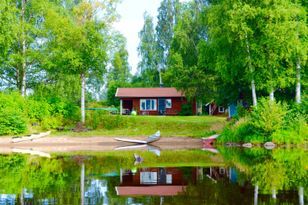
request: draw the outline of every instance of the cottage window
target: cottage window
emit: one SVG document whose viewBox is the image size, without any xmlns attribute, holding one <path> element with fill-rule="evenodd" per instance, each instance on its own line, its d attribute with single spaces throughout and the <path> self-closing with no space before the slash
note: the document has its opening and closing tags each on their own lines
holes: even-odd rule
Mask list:
<svg viewBox="0 0 308 205">
<path fill-rule="evenodd" d="M 166 99 L 165 103 L 166 101 L 166 108 L 172 108 L 172 100 L 170 99 Z"/>
<path fill-rule="evenodd" d="M 140 110 L 143 111 L 156 111 L 157 109 L 157 100 L 155 99 L 141 99 L 140 102 Z"/>
<path fill-rule="evenodd" d="M 140 172 L 140 184 L 157 184 L 158 179 L 157 174 L 157 172 Z"/>
<path fill-rule="evenodd" d="M 225 110 L 224 107 L 220 106 L 218 108 L 218 112 L 220 113 L 224 113 Z"/>
</svg>

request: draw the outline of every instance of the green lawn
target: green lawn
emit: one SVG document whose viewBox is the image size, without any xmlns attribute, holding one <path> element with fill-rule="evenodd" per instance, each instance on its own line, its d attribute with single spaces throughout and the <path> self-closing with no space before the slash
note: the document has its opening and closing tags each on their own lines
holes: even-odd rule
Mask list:
<svg viewBox="0 0 308 205">
<path fill-rule="evenodd" d="M 220 133 L 222 129 L 226 123 L 226 117 L 200 116 L 122 116 L 121 118 L 123 122 L 120 126 L 111 129 L 101 128 L 91 131 L 81 133 L 67 132 L 59 132 L 54 134 L 57 135 L 80 136 L 140 136 L 149 135 L 154 133 L 159 129 L 164 137 L 205 137 L 216 133 Z M 115 117 L 114 115 L 109 117 Z"/>
</svg>

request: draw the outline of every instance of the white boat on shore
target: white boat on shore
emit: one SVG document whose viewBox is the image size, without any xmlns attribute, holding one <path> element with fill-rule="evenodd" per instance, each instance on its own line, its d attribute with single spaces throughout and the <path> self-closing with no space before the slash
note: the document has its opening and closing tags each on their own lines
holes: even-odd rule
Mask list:
<svg viewBox="0 0 308 205">
<path fill-rule="evenodd" d="M 12 138 L 12 143 L 16 143 L 26 141 L 30 141 L 44 137 L 50 135 L 51 131 L 49 131 L 45 132 L 36 134 L 32 134 L 28 136 L 24 136 L 20 137 Z"/>
<path fill-rule="evenodd" d="M 147 139 L 143 140 L 128 139 L 126 138 L 114 138 L 115 140 L 125 142 L 140 144 L 149 144 L 151 143 L 159 140 L 161 136 L 160 135 L 160 131 L 157 131 L 156 133 L 148 137 Z"/>
</svg>

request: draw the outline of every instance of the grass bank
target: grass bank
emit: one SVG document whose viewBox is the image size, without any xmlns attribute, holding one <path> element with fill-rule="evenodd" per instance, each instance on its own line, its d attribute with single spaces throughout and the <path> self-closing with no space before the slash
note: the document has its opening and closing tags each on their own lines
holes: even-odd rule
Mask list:
<svg viewBox="0 0 308 205">
<path fill-rule="evenodd" d="M 308 119 L 307 106 L 303 103 L 299 105 L 295 104 L 289 105 L 283 102 L 270 101 L 268 98 L 261 98 L 258 103 L 258 107 L 252 107 L 250 113 L 239 106 L 238 114 L 225 128 L 218 140 L 219 143 L 233 142 L 240 143 L 248 143 L 259 144 L 267 142 L 273 142 L 280 145 L 305 144 L 308 142 Z"/>
<path fill-rule="evenodd" d="M 160 130 L 162 135 L 165 137 L 205 137 L 211 135 L 215 133 L 220 133 L 225 125 L 226 121 L 226 117 L 200 116 L 117 116 L 109 115 L 101 119 L 92 131 L 78 133 L 69 131 L 63 132 L 57 132 L 53 134 L 57 136 L 63 135 L 68 136 L 146 136 L 152 134 L 158 130 Z M 91 128 L 91 122 L 87 126 Z"/>
</svg>

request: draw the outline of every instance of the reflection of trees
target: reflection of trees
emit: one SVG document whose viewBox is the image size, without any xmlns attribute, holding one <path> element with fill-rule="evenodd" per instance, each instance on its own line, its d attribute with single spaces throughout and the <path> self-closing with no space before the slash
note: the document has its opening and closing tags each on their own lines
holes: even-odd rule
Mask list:
<svg viewBox="0 0 308 205">
<path fill-rule="evenodd" d="M 48 159 L 29 156 L 13 155 L 6 156 L 0 155 L 0 174 L 1 178 L 0 182 L 1 192 L 6 193 L 12 193 L 20 195 L 22 190 L 26 188 L 34 193 L 36 198 L 41 199 L 51 199 L 55 198 L 62 199 L 69 198 L 73 200 L 76 195 L 80 191 L 67 193 L 63 190 L 69 189 L 79 176 L 79 169 L 76 169 L 77 164 L 64 158 L 58 159 Z M 78 186 L 78 180 L 75 186 Z"/>
<path fill-rule="evenodd" d="M 260 148 L 250 149 L 238 149 L 220 148 L 220 151 L 229 165 L 237 167 L 240 172 L 237 173 L 237 184 L 232 184 L 228 179 L 223 178 L 215 183 L 208 179 L 204 176 L 204 180 L 200 181 L 193 185 L 189 185 L 185 193 L 177 197 L 154 197 L 150 196 L 142 197 L 118 197 L 115 188 L 120 182 L 120 177 L 113 174 L 112 176 L 107 174 L 116 171 L 118 172 L 122 166 L 126 168 L 133 165 L 133 158 L 130 152 L 124 158 L 122 153 L 114 156 L 110 155 L 87 158 L 82 158 L 82 161 L 85 165 L 85 193 L 86 201 L 90 200 L 100 202 L 108 198 L 108 204 L 124 204 L 130 201 L 133 203 L 154 204 L 160 204 L 161 200 L 165 204 L 252 204 L 254 200 L 254 188 L 258 186 L 258 204 L 264 203 L 263 194 L 271 194 L 275 191 L 279 201 L 279 193 L 283 190 L 296 190 L 291 197 L 297 197 L 292 201 L 298 202 L 307 198 L 308 174 L 307 176 L 308 162 L 308 158 L 305 150 L 295 149 L 276 149 L 272 151 L 268 151 Z M 0 155 L 0 193 L 13 194 L 16 196 L 16 200 L 20 198 L 22 190 L 25 188 L 33 193 L 36 200 L 55 200 L 57 204 L 80 204 L 81 181 L 80 180 L 82 168 L 81 164 L 76 157 L 59 157 L 51 159 L 20 155 Z M 187 155 L 182 155 L 172 160 L 177 162 L 183 159 L 193 161 L 194 156 L 198 162 L 209 159 L 208 155 L 201 156 L 199 152 Z M 142 154 L 147 161 L 155 160 L 159 160 L 166 164 L 171 156 L 171 152 L 166 154 L 162 153 L 161 157 L 157 159 L 154 155 Z M 191 168 L 181 168 L 185 179 L 190 179 Z M 296 195 L 302 193 L 302 200 Z M 106 188 L 106 192 L 101 191 L 102 187 Z M 108 175 L 101 175 L 104 173 Z"/>
<path fill-rule="evenodd" d="M 169 198 L 164 200 L 170 202 L 170 204 L 212 204 L 237 204 L 235 205 L 242 204 L 252 204 L 253 200 L 253 191 L 251 187 L 246 187 L 249 185 L 244 185 L 241 187 L 235 184 L 229 182 L 227 178 L 216 182 L 214 182 L 206 177 L 204 180 L 200 181 L 195 185 L 189 185 L 184 193 L 178 197 Z"/>
<path fill-rule="evenodd" d="M 230 165 L 236 167 L 240 170 L 245 172 L 251 180 L 254 185 L 258 185 L 260 192 L 267 194 L 273 194 L 273 198 L 278 190 L 298 190 L 299 187 L 303 187 L 306 189 L 308 186 L 308 179 L 307 164 L 308 157 L 304 150 L 298 149 L 277 149 L 270 151 L 260 148 L 249 149 L 227 148 L 220 148 L 221 152 Z"/>
</svg>

